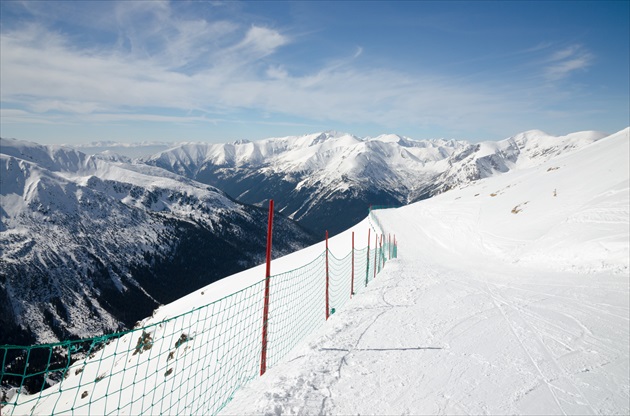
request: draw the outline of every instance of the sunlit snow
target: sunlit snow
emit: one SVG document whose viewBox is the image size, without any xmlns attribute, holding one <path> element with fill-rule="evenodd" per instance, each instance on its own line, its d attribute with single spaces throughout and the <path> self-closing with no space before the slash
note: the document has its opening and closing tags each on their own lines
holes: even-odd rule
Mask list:
<svg viewBox="0 0 630 416">
<path fill-rule="evenodd" d="M 629 130 L 621 132 L 559 155 L 551 155 L 541 164 L 488 178 L 403 208 L 375 211 L 387 231 L 397 234 L 400 258 L 390 261 L 377 279 L 276 366 L 238 391 L 222 414 L 628 414 L 629 390 Z M 264 273 L 261 266 L 222 280 L 159 309 L 142 324 L 157 323 L 259 281 Z M 274 261 L 271 273 L 278 273 L 309 262 L 324 250 L 320 244 Z M 348 253 L 351 230 L 359 242 L 367 239 L 368 220 L 331 239 L 331 250 L 342 255 Z M 48 413 L 56 403 L 73 402 L 76 389 L 40 402 L 35 412 Z M 134 391 L 152 391 L 152 386 L 139 383 L 111 399 L 128 402 Z M 100 400 L 90 410 L 100 414 L 116 408 L 116 403 Z M 110 383 L 124 386 L 124 372 L 113 373 Z M 109 345 L 99 356 L 107 357 L 112 351 Z M 140 370 L 152 375 L 149 363 Z M 78 382 L 72 375 L 62 384 Z M 149 398 L 143 398 L 134 404 L 141 407 Z M 132 358 L 141 362 L 142 354 Z"/>
<path fill-rule="evenodd" d="M 554 158 L 539 166 L 491 178 L 406 207 L 376 212 L 385 227 L 396 232 L 400 244 L 399 259 L 389 263 L 374 284 L 279 365 L 238 392 L 223 414 L 629 414 L 629 150 L 627 129 L 572 153 Z"/>
</svg>

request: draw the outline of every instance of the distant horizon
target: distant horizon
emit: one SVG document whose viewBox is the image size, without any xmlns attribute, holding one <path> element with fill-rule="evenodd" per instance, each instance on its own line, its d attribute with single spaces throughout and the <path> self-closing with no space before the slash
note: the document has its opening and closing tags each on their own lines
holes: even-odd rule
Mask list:
<svg viewBox="0 0 630 416">
<path fill-rule="evenodd" d="M 241 139 L 255 140 L 329 130 L 344 131 L 362 137 L 391 133 L 414 138 L 442 138 L 472 141 L 499 140 L 535 128 L 557 136 L 585 130 L 616 132 L 630 124 L 630 1 L 521 1 L 301 2 L 117 1 L 97 2 L 4 0 L 0 4 L 0 135 L 44 143 L 82 143 L 103 140 L 124 142 L 159 141 L 229 142 Z"/>
<path fill-rule="evenodd" d="M 30 142 L 42 145 L 56 145 L 73 147 L 78 148 L 103 147 L 127 147 L 132 148 L 136 147 L 165 146 L 187 144 L 232 144 L 240 142 L 255 142 L 264 140 L 277 139 L 289 137 L 298 137 L 333 132 L 343 135 L 350 135 L 360 139 L 375 138 L 386 135 L 393 135 L 416 141 L 432 140 L 455 141 L 464 141 L 472 143 L 477 143 L 489 141 L 502 141 L 518 135 L 532 131 L 540 131 L 554 137 L 561 137 L 582 132 L 595 132 L 607 135 L 612 135 L 630 127 L 630 125 L 617 131 L 609 132 L 591 129 L 581 130 L 569 132 L 562 134 L 555 134 L 539 129 L 531 129 L 518 132 L 499 139 L 490 139 L 472 140 L 460 137 L 412 137 L 394 133 L 383 133 L 371 136 L 362 136 L 354 134 L 350 132 L 331 130 L 318 131 L 292 135 L 263 137 L 258 139 L 253 139 L 243 138 L 231 140 L 203 141 L 205 140 L 150 140 L 136 141 L 110 140 L 106 139 L 81 142 L 76 143 L 59 141 L 47 143 L 34 140 L 26 139 L 15 137 L 4 137 L 0 136 L 3 139 Z"/>
</svg>

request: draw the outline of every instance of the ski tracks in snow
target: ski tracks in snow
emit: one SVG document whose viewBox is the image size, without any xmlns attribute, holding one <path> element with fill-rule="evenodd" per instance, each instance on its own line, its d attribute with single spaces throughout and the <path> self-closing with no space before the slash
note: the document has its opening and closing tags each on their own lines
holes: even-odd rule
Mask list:
<svg viewBox="0 0 630 416">
<path fill-rule="evenodd" d="M 417 381 L 418 371 L 399 372 L 396 368 L 415 362 L 418 358 L 409 360 L 410 356 L 420 356 L 440 351 L 443 347 L 431 343 L 432 339 L 426 331 L 422 334 L 413 318 L 418 299 L 423 295 L 422 286 L 398 273 L 393 280 L 391 274 L 381 273 L 375 281 L 341 311 L 331 317 L 327 325 L 289 355 L 285 362 L 268 371 L 265 376 L 244 387 L 221 414 L 328 414 L 351 413 L 360 407 L 365 408 L 364 413 L 390 413 L 391 401 L 383 399 L 383 395 L 414 396 L 416 391 L 409 390 L 409 385 Z M 405 405 L 405 400 L 401 400 L 400 414 L 415 414 L 415 410 Z M 396 261 L 390 261 L 386 268 L 395 273 Z M 397 365 L 385 371 L 392 359 Z M 439 411 L 439 407 L 431 407 L 428 411 L 434 413 Z M 402 335 L 400 329 L 393 324 L 398 322 L 403 328 Z"/>
<path fill-rule="evenodd" d="M 508 280 L 485 272 L 453 270 L 427 264 L 420 258 L 407 258 L 391 262 L 368 288 L 339 311 L 318 331 L 263 377 L 242 388 L 221 414 L 315 415 L 329 414 L 624 414 L 628 405 L 627 354 L 624 350 L 628 340 L 627 320 L 607 314 L 612 309 L 619 312 L 624 306 L 591 301 L 586 309 L 580 309 L 568 289 L 572 282 L 542 290 L 523 289 L 537 283 Z M 614 334 L 600 334 L 602 325 L 612 326 Z"/>
<path fill-rule="evenodd" d="M 522 371 L 534 371 L 536 375 L 533 386 L 525 389 L 527 382 L 517 392 L 514 409 L 528 409 L 532 412 L 531 396 L 541 401 L 541 386 L 547 390 L 555 405 L 557 414 L 609 414 L 624 413 L 624 402 L 628 403 L 628 363 L 627 350 L 628 334 L 627 317 L 610 313 L 610 309 L 625 310 L 625 306 L 576 299 L 570 296 L 521 288 L 521 284 L 500 283 L 488 281 L 498 277 L 491 274 L 476 278 L 473 273 L 463 276 L 450 276 L 446 273 L 443 278 L 473 291 L 477 290 L 487 295 L 509 331 L 504 336 L 513 339 L 528 359 L 530 366 L 517 359 L 518 353 L 512 346 L 509 353 L 520 366 Z M 549 285 L 555 290 L 574 290 L 574 286 L 569 281 L 566 285 L 557 284 Z M 612 364 L 620 370 L 609 372 L 603 378 L 602 367 Z M 608 326 L 613 332 L 602 336 L 601 328 Z M 555 413 L 548 406 L 539 408 L 542 413 Z M 592 297 L 602 296 L 593 288 Z M 481 310 L 467 318 L 467 320 L 485 311 Z M 589 327 L 597 328 L 593 332 Z"/>
<path fill-rule="evenodd" d="M 240 390 L 221 414 L 315 415 L 334 414 L 624 414 L 628 412 L 628 320 L 626 316 L 628 288 L 617 280 L 586 276 L 540 275 L 502 268 L 464 269 L 436 263 L 407 247 L 399 260 L 391 260 L 375 280 L 281 363 Z M 590 290 L 575 289 L 593 286 Z"/>
</svg>

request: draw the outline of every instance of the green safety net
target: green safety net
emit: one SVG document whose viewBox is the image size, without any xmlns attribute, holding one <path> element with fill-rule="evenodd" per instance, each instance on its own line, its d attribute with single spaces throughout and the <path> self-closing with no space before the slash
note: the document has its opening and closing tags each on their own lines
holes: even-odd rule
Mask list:
<svg viewBox="0 0 630 416">
<path fill-rule="evenodd" d="M 0 346 L 2 369 L 0 376 L 1 415 L 48 414 L 217 414 L 229 401 L 240 387 L 260 374 L 265 279 L 255 284 L 191 311 L 143 327 L 93 338 L 30 346 Z M 267 368 L 279 363 L 298 343 L 326 322 L 326 252 L 302 267 L 270 277 L 267 358 Z M 362 291 L 382 268 L 386 261 L 397 256 L 397 247 L 388 239 L 381 240 L 382 230 L 377 218 L 370 211 L 370 219 L 375 235 L 378 227 L 378 245 L 352 250 L 343 258 L 337 258 L 328 251 L 328 280 L 329 314 L 341 310 L 353 295 Z"/>
</svg>

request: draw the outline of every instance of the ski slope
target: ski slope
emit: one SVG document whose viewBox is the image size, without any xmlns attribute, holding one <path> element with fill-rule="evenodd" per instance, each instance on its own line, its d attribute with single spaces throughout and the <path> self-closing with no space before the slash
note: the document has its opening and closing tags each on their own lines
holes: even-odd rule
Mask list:
<svg viewBox="0 0 630 416">
<path fill-rule="evenodd" d="M 391 262 L 371 285 L 278 365 L 237 392 L 222 414 L 626 414 L 630 413 L 629 320 L 629 128 L 574 152 L 552 159 L 539 166 L 489 178 L 406 207 L 376 212 L 384 227 L 398 236 L 400 258 Z"/>
<path fill-rule="evenodd" d="M 629 294 L 629 128 L 569 153 L 548 160 L 539 166 L 511 171 L 400 209 L 378 210 L 376 214 L 385 231 L 397 234 L 399 259 L 389 261 L 379 275 L 316 330 L 260 377 L 256 377 L 260 354 L 261 281 L 264 265 L 233 275 L 156 310 L 152 316 L 137 324 L 141 329 L 116 338 L 70 366 L 62 381 L 32 396 L 11 391 L 2 414 L 197 414 L 217 411 L 226 414 L 629 414 L 630 327 Z M 273 276 L 311 262 L 324 252 L 324 242 L 273 261 Z M 350 251 L 351 231 L 355 232 L 357 249 L 366 246 L 369 218 L 330 240 L 331 255 L 342 257 Z M 230 314 L 252 287 L 251 305 Z M 242 384 L 225 408 L 223 400 Z M 245 366 L 250 371 L 244 376 L 235 372 Z M 298 300 L 307 311 L 308 299 Z M 145 329 L 152 342 L 144 343 Z M 323 313 L 323 302 L 316 306 Z"/>
</svg>

